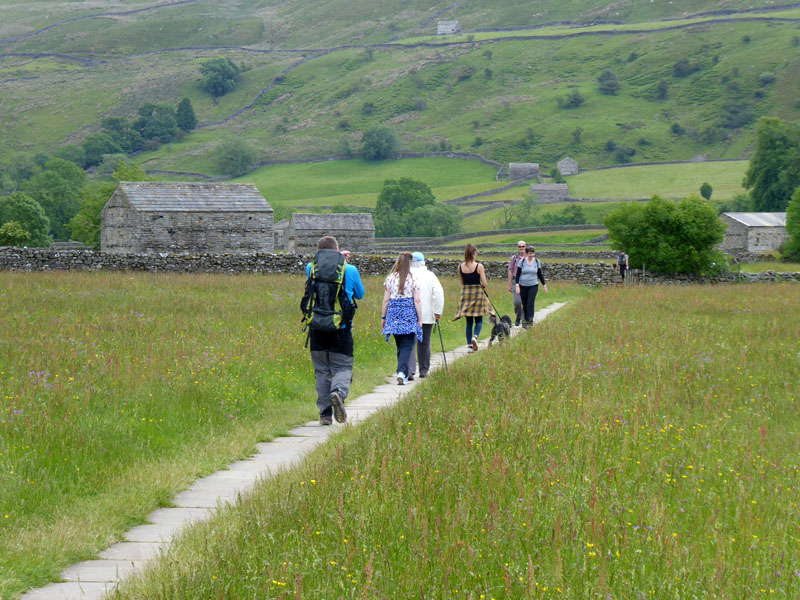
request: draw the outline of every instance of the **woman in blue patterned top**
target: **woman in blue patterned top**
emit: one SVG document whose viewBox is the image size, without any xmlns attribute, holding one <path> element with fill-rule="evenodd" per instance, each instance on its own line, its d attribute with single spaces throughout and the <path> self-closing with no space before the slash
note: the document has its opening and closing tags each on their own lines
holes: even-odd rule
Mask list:
<svg viewBox="0 0 800 600">
<path fill-rule="evenodd" d="M 409 361 L 414 348 L 415 336 L 418 341 L 422 342 L 422 333 L 420 289 L 418 283 L 413 276 L 410 268 L 412 256 L 410 252 L 402 252 L 398 257 L 390 273 L 384 282 L 385 292 L 382 309 L 382 332 L 388 341 L 390 335 L 394 336 L 397 348 L 397 381 L 400 386 L 408 382 Z"/>
</svg>

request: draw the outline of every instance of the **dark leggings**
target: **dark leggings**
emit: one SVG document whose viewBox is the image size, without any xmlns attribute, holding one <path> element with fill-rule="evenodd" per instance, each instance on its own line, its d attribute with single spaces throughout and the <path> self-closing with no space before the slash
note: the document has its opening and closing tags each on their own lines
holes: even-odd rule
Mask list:
<svg viewBox="0 0 800 600">
<path fill-rule="evenodd" d="M 482 316 L 474 317 L 466 316 L 466 335 L 467 343 L 470 344 L 472 340 L 473 336 L 477 338 L 479 335 L 482 328 L 483 318 Z M 473 322 L 474 324 L 474 332 L 473 329 Z"/>
<path fill-rule="evenodd" d="M 524 315 L 524 321 L 526 325 L 530 325 L 533 323 L 534 315 L 535 301 L 538 291 L 538 285 L 526 286 L 520 285 L 520 293 Z"/>
</svg>

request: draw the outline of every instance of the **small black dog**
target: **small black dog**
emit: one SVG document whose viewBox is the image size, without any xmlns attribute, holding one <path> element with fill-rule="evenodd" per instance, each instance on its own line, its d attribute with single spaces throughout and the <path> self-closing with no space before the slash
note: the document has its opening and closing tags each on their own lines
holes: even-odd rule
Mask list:
<svg viewBox="0 0 800 600">
<path fill-rule="evenodd" d="M 490 347 L 496 338 L 501 344 L 505 338 L 509 338 L 512 324 L 511 318 L 507 315 L 503 315 L 498 323 L 496 315 L 492 314 L 490 316 L 490 320 L 493 325 L 490 339 L 487 345 Z"/>
</svg>

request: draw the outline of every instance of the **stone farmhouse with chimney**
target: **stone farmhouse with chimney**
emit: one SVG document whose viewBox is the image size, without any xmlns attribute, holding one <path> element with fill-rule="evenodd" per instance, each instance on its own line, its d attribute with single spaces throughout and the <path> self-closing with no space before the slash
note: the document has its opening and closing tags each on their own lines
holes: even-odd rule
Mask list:
<svg viewBox="0 0 800 600">
<path fill-rule="evenodd" d="M 720 219 L 728 226 L 722 244 L 722 250 L 730 254 L 753 253 L 765 253 L 778 249 L 787 238 L 786 225 L 786 213 L 761 213 L 728 212 L 721 214 Z"/>
<path fill-rule="evenodd" d="M 370 253 L 374 250 L 375 228 L 372 213 L 342 213 L 332 214 L 310 213 L 293 213 L 290 219 L 286 222 L 282 221 L 276 225 L 276 240 L 280 236 L 281 248 L 285 250 L 302 254 L 312 254 L 316 252 L 318 240 L 324 236 L 333 236 L 338 240 L 340 249 L 360 253 Z"/>
<path fill-rule="evenodd" d="M 557 162 L 557 167 L 561 175 L 565 176 L 578 174 L 579 170 L 577 161 L 568 156 Z"/>
<path fill-rule="evenodd" d="M 273 226 L 273 209 L 253 184 L 192 183 L 163 182 L 121 182 L 101 212 L 101 250 L 108 253 L 127 254 L 249 254 L 270 252 L 274 249 Z"/>
<path fill-rule="evenodd" d="M 461 29 L 460 22 L 456 20 L 457 21 L 439 21 L 437 24 L 437 35 L 449 35 L 461 33 Z"/>
</svg>

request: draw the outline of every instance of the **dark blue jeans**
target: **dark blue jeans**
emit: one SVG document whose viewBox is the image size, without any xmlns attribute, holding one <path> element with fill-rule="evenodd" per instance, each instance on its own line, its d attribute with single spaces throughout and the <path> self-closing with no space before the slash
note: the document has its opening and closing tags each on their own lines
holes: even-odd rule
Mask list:
<svg viewBox="0 0 800 600">
<path fill-rule="evenodd" d="M 466 337 L 468 346 L 471 342 L 473 336 L 477 338 L 479 335 L 482 328 L 483 318 L 482 316 L 476 317 L 472 317 L 466 316 Z M 473 329 L 473 322 L 474 324 L 474 332 Z"/>
<path fill-rule="evenodd" d="M 416 337 L 412 332 L 411 334 L 394 334 L 397 350 L 397 372 L 407 376 L 409 375 L 410 359 L 414 348 L 414 344 Z"/>
</svg>

